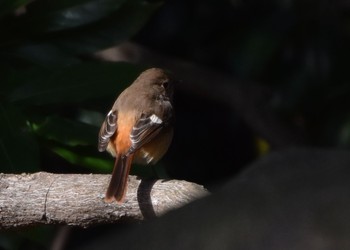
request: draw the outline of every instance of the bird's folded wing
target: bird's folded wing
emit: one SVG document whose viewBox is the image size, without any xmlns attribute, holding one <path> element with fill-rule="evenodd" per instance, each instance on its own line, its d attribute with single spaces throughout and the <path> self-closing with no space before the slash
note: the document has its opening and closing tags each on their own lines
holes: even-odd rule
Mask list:
<svg viewBox="0 0 350 250">
<path fill-rule="evenodd" d="M 157 134 L 161 131 L 165 124 L 163 120 L 156 115 L 154 114 L 148 116 L 144 114 L 143 114 L 139 120 L 136 123 L 132 129 L 130 136 L 131 143 L 131 147 L 128 152 L 128 154 L 131 154 L 153 139 Z"/>
<path fill-rule="evenodd" d="M 112 137 L 117 129 L 117 111 L 113 110 L 111 110 L 107 115 L 102 125 L 99 133 L 98 146 L 98 150 L 101 152 L 105 150 L 106 150 L 107 147 L 111 137 Z"/>
</svg>

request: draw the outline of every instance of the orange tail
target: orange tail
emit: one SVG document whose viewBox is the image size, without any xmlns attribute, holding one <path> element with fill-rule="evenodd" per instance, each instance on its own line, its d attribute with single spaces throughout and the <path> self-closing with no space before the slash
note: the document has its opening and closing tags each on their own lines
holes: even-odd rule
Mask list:
<svg viewBox="0 0 350 250">
<path fill-rule="evenodd" d="M 105 201 L 107 202 L 111 202 L 115 200 L 119 203 L 122 203 L 125 197 L 127 186 L 128 176 L 130 171 L 133 155 L 131 155 L 127 157 L 122 157 L 121 155 L 117 155 L 111 179 L 105 196 Z"/>
</svg>

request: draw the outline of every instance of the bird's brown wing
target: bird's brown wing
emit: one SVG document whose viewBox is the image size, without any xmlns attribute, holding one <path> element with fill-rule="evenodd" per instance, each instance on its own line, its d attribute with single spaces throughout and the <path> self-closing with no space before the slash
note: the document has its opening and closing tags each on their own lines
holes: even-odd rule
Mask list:
<svg viewBox="0 0 350 250">
<path fill-rule="evenodd" d="M 107 115 L 100 129 L 98 140 L 98 149 L 100 152 L 105 151 L 107 147 L 111 137 L 113 136 L 117 129 L 117 117 L 118 115 L 116 110 L 111 110 Z"/>
<path fill-rule="evenodd" d="M 130 135 L 131 145 L 131 146 L 127 154 L 128 155 L 133 153 L 147 143 L 153 139 L 162 129 L 167 123 L 165 122 L 156 115 L 155 114 L 149 115 L 148 116 L 144 114 L 143 114 L 133 127 Z"/>
</svg>

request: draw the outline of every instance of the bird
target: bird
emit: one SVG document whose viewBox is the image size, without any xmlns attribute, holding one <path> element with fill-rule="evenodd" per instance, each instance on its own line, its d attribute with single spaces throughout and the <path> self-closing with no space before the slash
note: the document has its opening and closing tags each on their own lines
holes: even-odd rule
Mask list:
<svg viewBox="0 0 350 250">
<path fill-rule="evenodd" d="M 174 80 L 169 72 L 159 68 L 150 68 L 141 73 L 133 83 L 128 87 L 118 96 L 111 109 L 106 116 L 101 126 L 98 137 L 98 150 L 101 152 L 108 151 L 115 159 L 112 175 L 105 196 L 104 200 L 109 203 L 115 201 L 118 203 L 123 203 L 126 195 L 128 178 L 132 163 L 137 163 L 142 165 L 155 164 L 161 159 L 168 149 L 171 143 L 173 135 L 173 121 L 174 117 L 173 104 L 173 98 Z"/>
</svg>

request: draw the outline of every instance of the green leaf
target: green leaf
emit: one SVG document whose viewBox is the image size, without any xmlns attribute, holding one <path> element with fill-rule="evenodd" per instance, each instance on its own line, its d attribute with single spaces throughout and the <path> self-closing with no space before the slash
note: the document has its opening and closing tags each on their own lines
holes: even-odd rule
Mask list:
<svg viewBox="0 0 350 250">
<path fill-rule="evenodd" d="M 36 68 L 31 70 L 25 71 L 20 74 L 13 74 L 8 81 L 16 86 L 20 83 L 23 83 L 8 94 L 8 101 L 24 105 L 30 105 L 63 104 L 79 103 L 85 100 L 94 99 L 110 95 L 115 95 L 131 83 L 136 77 L 140 71 L 139 67 L 124 63 L 93 63 L 89 62 L 75 65 L 70 65 L 66 67 L 49 69 Z"/>
<path fill-rule="evenodd" d="M 128 1 L 117 11 L 105 18 L 91 24 L 76 28 L 62 31 L 63 32 L 55 32 L 55 35 L 45 36 L 38 42 L 30 42 L 25 45 L 41 47 L 39 46 L 43 45 L 47 46 L 49 44 L 62 50 L 63 53 L 76 55 L 92 53 L 108 47 L 114 46 L 129 39 L 139 31 L 154 12 L 156 10 L 160 7 L 160 3 L 149 3 L 145 1 Z"/>
<path fill-rule="evenodd" d="M 0 103 L 0 172 L 31 172 L 39 170 L 39 152 L 37 143 L 33 136 L 25 119 L 18 109 L 13 106 L 5 106 Z"/>
<path fill-rule="evenodd" d="M 109 15 L 120 7 L 126 0 L 75 0 L 70 1 L 37 1 L 30 5 L 26 14 L 18 22 L 24 24 L 24 28 L 27 27 L 32 30 L 44 32 L 51 31 L 49 32 L 74 28 L 94 22 L 103 18 Z"/>
<path fill-rule="evenodd" d="M 125 4 L 115 13 L 109 17 L 97 23 L 92 24 L 82 28 L 69 31 L 52 41 L 55 44 L 59 47 L 72 53 L 78 54 L 91 53 L 122 42 L 129 39 L 139 31 L 154 12 L 154 11 L 160 7 L 160 3 L 149 3 L 145 1 L 130 1 Z"/>
<path fill-rule="evenodd" d="M 46 118 L 43 124 L 33 124 L 34 130 L 37 134 L 46 138 L 47 139 L 53 140 L 65 145 L 72 146 L 77 146 L 96 145 L 97 141 L 97 136 L 99 128 L 97 127 L 82 123 L 56 116 Z"/>
<path fill-rule="evenodd" d="M 72 164 L 74 164 L 87 167 L 92 170 L 96 170 L 104 172 L 110 172 L 113 167 L 112 158 L 109 160 L 104 159 L 101 157 L 97 157 L 89 155 L 90 156 L 80 154 L 71 150 L 68 148 L 59 147 L 57 146 L 52 149 L 55 153 L 63 158 Z"/>
<path fill-rule="evenodd" d="M 70 3 L 70 1 L 66 1 L 62 4 L 50 1 L 36 1 L 27 10 L 26 18 L 24 17 L 15 18 L 7 23 L 0 23 L 3 36 L 0 39 L 0 54 L 6 55 L 2 62 L 7 64 L 11 63 L 18 67 L 18 62 L 27 65 L 39 65 L 43 67 L 48 67 L 52 65 L 68 65 L 81 62 L 81 54 L 89 54 L 116 45 L 129 39 L 139 31 L 154 12 L 161 6 L 159 2 L 154 3 L 149 3 L 145 1 L 133 0 L 122 4 L 125 0 L 114 1 L 112 0 L 103 0 L 104 4 L 100 6 L 98 1 L 75 0 Z M 67 20 L 63 17 L 51 16 L 46 8 L 35 6 L 43 4 L 40 2 L 55 6 L 50 8 L 60 13 L 59 16 L 69 16 L 64 8 L 76 8 L 91 4 L 97 4 L 101 9 L 88 9 L 95 14 L 92 15 L 84 12 L 86 16 L 81 13 L 76 15 L 71 13 L 77 20 Z M 47 17 L 44 18 L 53 19 L 44 21 L 38 18 L 43 15 Z M 109 4 L 113 4 L 113 8 L 109 9 L 105 6 Z"/>
</svg>

